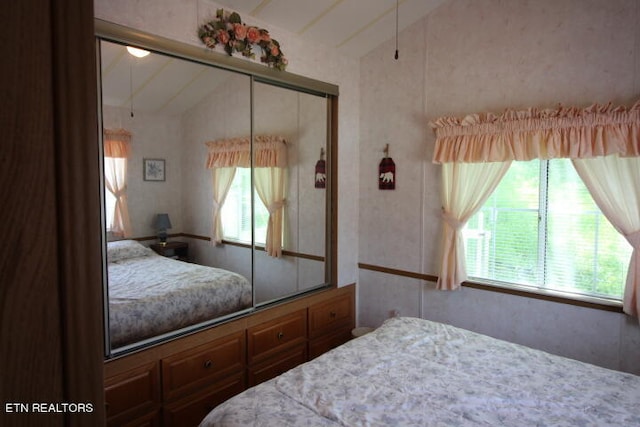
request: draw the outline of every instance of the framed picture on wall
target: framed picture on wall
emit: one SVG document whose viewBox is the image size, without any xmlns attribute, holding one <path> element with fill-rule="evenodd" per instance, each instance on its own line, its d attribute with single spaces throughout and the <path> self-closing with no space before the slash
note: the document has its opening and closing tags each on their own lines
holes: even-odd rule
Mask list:
<svg viewBox="0 0 640 427">
<path fill-rule="evenodd" d="M 143 159 L 143 177 L 144 181 L 165 181 L 165 159 Z"/>
</svg>

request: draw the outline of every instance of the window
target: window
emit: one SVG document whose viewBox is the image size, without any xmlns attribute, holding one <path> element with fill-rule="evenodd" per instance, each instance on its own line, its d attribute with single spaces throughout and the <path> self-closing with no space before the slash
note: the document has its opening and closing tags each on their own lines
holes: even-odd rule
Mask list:
<svg viewBox="0 0 640 427">
<path fill-rule="evenodd" d="M 621 300 L 632 248 L 625 238 L 614 229 L 598 208 L 568 159 L 555 159 L 546 161 L 514 162 L 492 195 L 485 204 L 468 222 L 463 231 L 468 276 L 478 281 L 510 283 L 575 294 Z"/>
<path fill-rule="evenodd" d="M 251 211 L 251 169 L 238 167 L 228 193 L 221 210 L 221 218 L 223 227 L 224 239 L 251 244 L 251 222 L 252 218 Z M 254 189 L 255 211 L 255 243 L 259 245 L 265 245 L 266 239 L 266 233 L 269 217 L 269 213 Z"/>
</svg>

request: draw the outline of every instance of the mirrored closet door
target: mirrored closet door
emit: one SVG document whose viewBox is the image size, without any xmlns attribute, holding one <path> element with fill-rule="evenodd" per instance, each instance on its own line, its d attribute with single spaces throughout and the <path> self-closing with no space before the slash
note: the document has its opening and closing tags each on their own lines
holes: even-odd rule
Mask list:
<svg viewBox="0 0 640 427">
<path fill-rule="evenodd" d="M 251 313 L 257 307 L 281 301 L 309 291 L 333 285 L 331 265 L 331 151 L 336 148 L 331 136 L 331 108 L 337 94 L 337 87 L 268 68 L 246 61 L 170 41 L 97 20 L 101 123 L 103 152 L 105 266 L 104 291 L 106 357 L 114 356 L 211 326 L 227 319 Z"/>
</svg>

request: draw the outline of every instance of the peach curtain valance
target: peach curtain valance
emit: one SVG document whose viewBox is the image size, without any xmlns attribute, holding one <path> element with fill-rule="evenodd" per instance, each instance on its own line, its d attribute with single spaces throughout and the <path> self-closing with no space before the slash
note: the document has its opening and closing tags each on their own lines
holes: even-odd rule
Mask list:
<svg viewBox="0 0 640 427">
<path fill-rule="evenodd" d="M 249 137 L 236 138 L 211 141 L 206 143 L 208 149 L 207 168 L 232 167 L 251 167 L 251 142 Z M 287 166 L 287 153 L 286 142 L 284 138 L 280 136 L 261 135 L 254 137 L 253 146 L 255 167 L 278 167 L 283 168 Z"/>
<path fill-rule="evenodd" d="M 103 140 L 104 150 L 104 157 L 123 158 L 129 158 L 130 149 L 131 133 L 123 129 L 109 130 L 111 129 L 104 129 L 103 134 L 104 136 Z"/>
<path fill-rule="evenodd" d="M 532 109 L 518 111 L 508 110 L 501 115 L 490 113 L 472 114 L 462 118 L 443 116 L 430 123 L 436 134 L 433 163 L 461 162 L 465 163 L 519 161 L 526 161 L 534 159 L 569 158 L 590 158 L 615 154 L 625 157 L 640 157 L 640 100 L 630 108 L 622 106 L 613 108 L 611 104 L 603 105 L 596 104 L 584 109 L 560 107 L 556 109 Z"/>
</svg>

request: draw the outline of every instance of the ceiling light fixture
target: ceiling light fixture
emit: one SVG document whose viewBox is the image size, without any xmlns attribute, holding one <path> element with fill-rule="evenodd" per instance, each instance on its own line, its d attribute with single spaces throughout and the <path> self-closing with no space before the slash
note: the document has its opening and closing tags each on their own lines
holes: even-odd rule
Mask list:
<svg viewBox="0 0 640 427">
<path fill-rule="evenodd" d="M 148 55 L 149 55 L 149 51 L 138 48 L 133 47 L 131 46 L 127 46 L 127 51 L 132 55 L 138 58 L 142 58 Z"/>
</svg>

